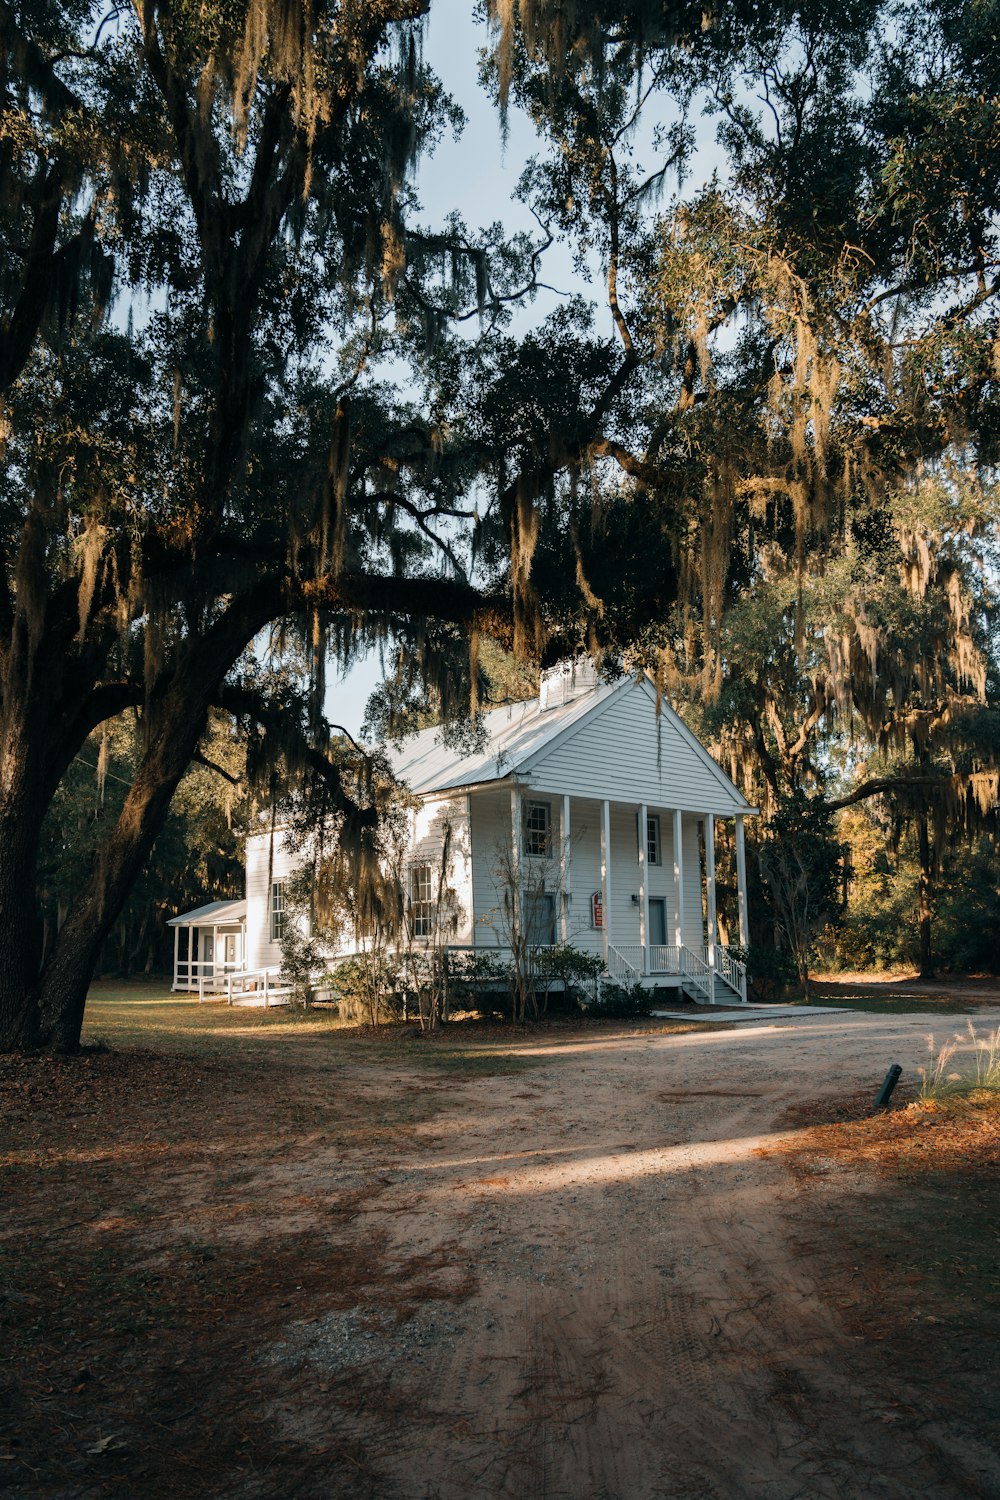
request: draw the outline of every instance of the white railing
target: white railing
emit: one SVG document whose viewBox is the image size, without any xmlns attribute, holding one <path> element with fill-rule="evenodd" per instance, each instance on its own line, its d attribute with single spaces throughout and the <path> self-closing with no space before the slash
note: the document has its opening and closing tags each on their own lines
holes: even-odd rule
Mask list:
<svg viewBox="0 0 1000 1500">
<path fill-rule="evenodd" d="M 623 979 L 630 980 L 642 977 L 643 950 L 642 945 L 636 944 L 624 945 L 619 947 L 608 944 L 607 964 L 608 972 L 614 980 Z M 634 962 L 637 956 L 638 962 Z"/>
<path fill-rule="evenodd" d="M 679 971 L 688 982 L 690 987 L 702 994 L 710 1004 L 715 1003 L 714 971 L 705 960 L 688 947 L 682 946 L 679 951 Z"/>
<path fill-rule="evenodd" d="M 649 973 L 654 974 L 666 974 L 675 975 L 681 972 L 680 949 L 675 945 L 649 945 Z"/>
<path fill-rule="evenodd" d="M 747 978 L 746 965 L 735 957 L 727 948 L 721 945 L 716 945 L 717 969 L 720 976 L 740 997 L 741 1003 L 747 1004 Z"/>
<path fill-rule="evenodd" d="M 282 976 L 277 967 L 239 971 L 226 975 L 223 990 L 215 992 L 225 996 L 228 1004 L 232 1005 L 241 999 L 261 1001 L 266 1009 L 273 1004 L 285 1004 L 291 993 L 291 986 L 286 977 Z"/>
<path fill-rule="evenodd" d="M 192 992 L 198 989 L 202 980 L 224 975 L 238 971 L 235 963 L 226 964 L 219 960 L 209 959 L 178 959 L 173 987 L 174 991 L 185 990 Z"/>
</svg>

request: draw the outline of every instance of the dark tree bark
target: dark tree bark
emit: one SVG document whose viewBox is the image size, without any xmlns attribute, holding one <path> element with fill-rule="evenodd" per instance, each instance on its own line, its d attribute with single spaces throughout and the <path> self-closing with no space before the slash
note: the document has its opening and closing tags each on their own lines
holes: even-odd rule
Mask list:
<svg viewBox="0 0 1000 1500">
<path fill-rule="evenodd" d="M 918 896 L 918 929 L 920 978 L 930 979 L 934 977 L 932 950 L 932 919 L 933 865 L 927 814 L 923 813 L 917 818 L 919 863 Z"/>
</svg>

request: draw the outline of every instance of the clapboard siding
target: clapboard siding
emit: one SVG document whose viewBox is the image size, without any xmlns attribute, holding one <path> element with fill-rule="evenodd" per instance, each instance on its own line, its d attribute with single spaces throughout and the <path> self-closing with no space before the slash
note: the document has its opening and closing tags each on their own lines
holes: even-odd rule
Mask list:
<svg viewBox="0 0 1000 1500">
<path fill-rule="evenodd" d="M 442 920 L 447 923 L 446 941 L 462 944 L 471 942 L 473 914 L 472 863 L 468 797 L 463 794 L 425 799 L 411 815 L 411 843 L 407 858 L 408 870 L 417 864 L 426 863 L 431 865 L 434 895 L 438 896 L 443 878 L 446 894 L 442 907 Z M 447 863 L 442 864 L 446 841 L 448 845 Z"/>
<path fill-rule="evenodd" d="M 557 739 L 550 748 L 542 747 L 518 773 L 533 790 L 675 807 L 701 814 L 710 811 L 723 815 L 746 808 L 738 792 L 690 739 L 666 707 L 657 717 L 653 694 L 645 682 L 633 681 L 598 704 L 592 713 Z"/>
<path fill-rule="evenodd" d="M 270 833 L 248 837 L 246 847 L 247 948 L 246 966 L 251 969 L 279 966 L 281 961 L 281 943 L 270 941 L 270 888 L 272 882 L 289 879 L 301 865 L 303 856 L 289 854 L 281 830 L 276 830 L 272 838 Z"/>
</svg>

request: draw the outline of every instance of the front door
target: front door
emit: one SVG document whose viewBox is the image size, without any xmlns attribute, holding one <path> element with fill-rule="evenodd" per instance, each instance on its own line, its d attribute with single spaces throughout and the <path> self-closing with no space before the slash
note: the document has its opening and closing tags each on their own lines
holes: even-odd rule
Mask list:
<svg viewBox="0 0 1000 1500">
<path fill-rule="evenodd" d="M 526 898 L 525 913 L 526 939 L 531 946 L 553 946 L 555 941 L 554 899 L 551 893 L 530 893 Z"/>
<path fill-rule="evenodd" d="M 661 898 L 650 898 L 649 903 L 649 943 L 651 947 L 665 946 L 667 941 L 666 932 L 666 917 L 665 900 Z"/>
</svg>

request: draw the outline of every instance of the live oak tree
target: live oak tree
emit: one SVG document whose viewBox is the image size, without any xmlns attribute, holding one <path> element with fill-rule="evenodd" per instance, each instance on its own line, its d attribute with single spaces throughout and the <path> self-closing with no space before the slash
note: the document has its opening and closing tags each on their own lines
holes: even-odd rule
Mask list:
<svg viewBox="0 0 1000 1500">
<path fill-rule="evenodd" d="M 666 689 L 697 654 L 705 682 L 721 682 L 717 628 L 727 601 L 753 585 L 766 537 L 799 559 L 918 470 L 965 449 L 992 463 L 996 50 L 989 6 L 813 6 L 496 3 L 497 58 L 486 71 L 499 99 L 523 102 L 548 145 L 523 182 L 542 227 L 536 240 L 421 226 L 408 169 L 456 115 L 420 59 L 421 0 L 146 4 L 132 11 L 1 3 L 0 368 L 5 463 L 0 518 L 0 1043 L 76 1046 L 93 960 L 148 852 L 214 706 L 232 713 L 257 745 L 249 765 L 263 780 L 296 773 L 324 790 L 346 850 L 373 871 L 377 815 L 363 763 L 323 719 L 325 663 L 394 640 L 449 714 L 462 673 L 475 694 L 477 637 L 486 632 L 524 656 L 582 642 L 609 656 L 652 665 Z M 140 713 L 144 748 L 119 816 L 40 964 L 37 831 L 67 768 L 92 730 L 129 707 Z M 515 340 L 504 311 L 535 284 L 545 243 L 561 233 L 600 271 L 611 333 L 573 301 Z M 706 105 L 722 119 L 730 178 L 652 216 L 655 194 L 691 155 L 685 111 Z M 630 156 L 637 108 L 646 100 L 670 105 L 646 168 Z M 293 642 L 309 686 L 271 671 Z"/>
<path fill-rule="evenodd" d="M 519 275 L 531 276 L 530 247 L 471 247 L 455 225 L 444 241 L 406 231 L 409 167 L 455 113 L 419 59 L 418 4 L 143 6 L 138 13 L 39 3 L 0 7 L 3 102 L 0 391 L 4 404 L 4 480 L 0 509 L 0 1044 L 76 1045 L 93 961 L 149 851 L 214 705 L 268 735 L 268 760 L 317 774 L 337 807 L 345 845 L 359 852 L 372 836 L 376 811 L 344 790 L 343 758 L 322 719 L 324 665 L 331 649 L 343 660 L 367 642 L 394 634 L 444 678 L 456 644 L 485 624 L 502 637 L 510 604 L 474 586 L 468 566 L 469 509 L 459 503 L 474 467 L 428 383 L 406 395 L 364 373 L 381 358 L 421 363 L 429 325 L 476 306 L 496 322 Z M 37 881 L 40 825 L 66 771 L 93 730 L 130 706 L 141 714 L 143 751 L 120 812 L 41 961 Z M 306 656 L 313 692 L 275 698 L 258 647 L 261 630 L 282 620 Z"/>
<path fill-rule="evenodd" d="M 997 453 L 998 139 L 1000 62 L 994 6 L 930 5 L 777 8 L 766 26 L 734 27 L 728 48 L 691 49 L 691 99 L 704 101 L 722 117 L 720 175 L 646 224 L 635 204 L 664 179 L 636 171 L 628 152 L 631 97 L 614 101 L 614 52 L 601 78 L 565 80 L 556 95 L 541 69 L 510 70 L 561 148 L 533 179 L 615 266 L 615 317 L 623 343 L 648 370 L 644 411 L 590 451 L 614 460 L 630 480 L 629 515 L 646 517 L 652 556 L 675 571 L 677 604 L 641 636 L 627 620 L 626 656 L 653 668 L 665 692 L 714 709 L 725 762 L 774 807 L 802 786 L 822 787 L 821 748 L 834 734 L 853 736 L 856 753 L 895 753 L 892 775 L 868 777 L 849 796 L 892 795 L 923 830 L 924 898 L 920 927 L 929 953 L 927 819 L 980 828 L 995 818 L 997 763 L 984 728 L 991 603 L 975 579 L 974 538 L 996 525 L 992 479 Z M 591 567 L 576 546 L 596 612 L 614 613 L 624 589 L 595 546 Z M 585 498 L 565 503 L 575 536 L 603 531 L 607 505 L 589 522 Z M 684 160 L 683 118 L 662 144 Z M 647 83 L 656 91 L 656 45 L 646 34 Z"/>
<path fill-rule="evenodd" d="M 496 229 L 474 240 L 459 220 L 424 229 L 408 175 L 415 160 L 458 116 L 421 60 L 420 25 L 430 0 L 250 0 L 199 6 L 155 0 L 133 10 L 6 0 L 0 7 L 3 223 L 0 229 L 0 369 L 5 465 L 0 510 L 0 1045 L 76 1046 L 93 961 L 150 848 L 214 706 L 268 742 L 251 764 L 266 774 L 309 773 L 336 806 L 343 845 L 371 868 L 376 806 L 344 789 L 366 781 L 323 719 L 325 664 L 394 638 L 446 706 L 456 659 L 485 629 L 521 654 L 542 652 L 575 615 L 564 596 L 550 621 L 531 573 L 543 501 L 594 447 L 637 370 L 631 353 L 593 335 L 572 306 L 517 343 L 504 334 L 505 308 L 532 289 L 548 233 L 504 243 Z M 37 883 L 39 827 L 68 767 L 93 730 L 130 707 L 141 716 L 143 752 L 118 816 L 41 962 Z M 603 48 L 594 16 L 507 9 L 499 16 L 499 90 L 505 97 L 516 30 L 558 78 L 577 48 Z M 259 653 L 266 628 L 279 655 L 297 639 L 310 691 L 274 696 Z M 676 58 L 706 30 L 701 8 L 680 6 L 654 42 Z M 620 71 L 637 66 L 645 41 L 610 15 Z"/>
</svg>

